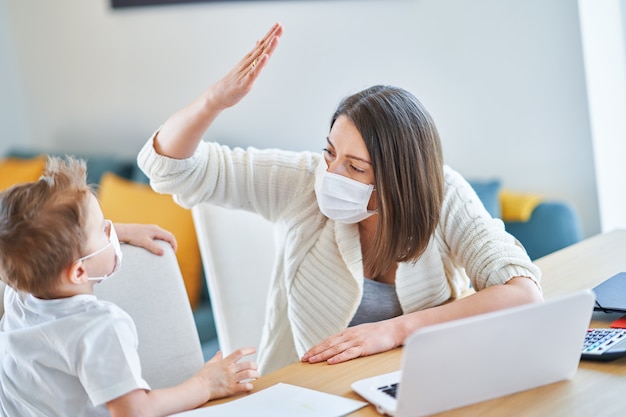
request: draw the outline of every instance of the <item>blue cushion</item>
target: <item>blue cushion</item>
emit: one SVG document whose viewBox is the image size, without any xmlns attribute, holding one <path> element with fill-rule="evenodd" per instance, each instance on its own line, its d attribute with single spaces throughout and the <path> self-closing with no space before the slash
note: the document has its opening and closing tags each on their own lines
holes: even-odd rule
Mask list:
<svg viewBox="0 0 626 417">
<path fill-rule="evenodd" d="M 139 183 L 143 183 L 147 184 L 149 183 L 149 179 L 138 166 L 134 165 L 132 173 L 130 177 L 131 180 Z"/>
<path fill-rule="evenodd" d="M 123 178 L 129 178 L 133 168 L 132 163 L 123 160 L 118 157 L 110 156 L 101 156 L 77 155 L 77 157 L 85 159 L 87 164 L 87 180 L 89 184 L 99 184 L 102 176 L 106 172 L 111 172 Z"/>
<path fill-rule="evenodd" d="M 501 185 L 500 181 L 495 179 L 490 180 L 468 180 L 468 181 L 491 216 L 499 219 L 501 212 L 499 197 L 499 192 Z"/>
<path fill-rule="evenodd" d="M 134 171 L 134 161 L 125 160 L 119 157 L 107 155 L 70 154 L 77 158 L 84 159 L 87 165 L 87 183 L 94 185 L 99 184 L 102 176 L 105 172 L 112 172 L 121 177 L 130 179 Z M 43 154 L 62 157 L 66 153 L 58 152 L 45 152 L 23 149 L 13 149 L 8 152 L 8 156 L 20 158 L 31 158 L 38 155 Z"/>
</svg>

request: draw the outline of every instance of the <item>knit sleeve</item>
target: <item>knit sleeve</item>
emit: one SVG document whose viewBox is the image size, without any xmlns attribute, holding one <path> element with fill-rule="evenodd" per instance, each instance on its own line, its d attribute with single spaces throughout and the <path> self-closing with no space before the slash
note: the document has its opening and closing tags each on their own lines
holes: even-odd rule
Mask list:
<svg viewBox="0 0 626 417">
<path fill-rule="evenodd" d="M 261 150 L 253 148 L 231 148 L 217 143 L 201 142 L 193 155 L 186 159 L 174 159 L 158 154 L 154 149 L 153 142 L 156 132 L 138 153 L 138 165 L 150 179 L 151 188 L 160 193 L 172 194 L 176 202 L 187 209 L 201 203 L 210 203 L 229 208 L 236 208 L 255 212 L 272 221 L 279 217 L 305 183 L 309 182 L 321 155 L 305 152 L 293 152 L 274 149 Z"/>
<path fill-rule="evenodd" d="M 506 232 L 502 221 L 491 217 L 468 182 L 458 173 L 446 166 L 445 171 L 445 192 L 440 222 L 438 231 L 441 235 L 450 256 L 457 265 L 464 268 L 472 283 L 473 289 L 480 290 L 492 285 L 503 284 L 512 278 L 518 276 L 525 276 L 532 279 L 539 285 L 541 277 L 541 271 L 530 259 L 519 241 Z"/>
</svg>

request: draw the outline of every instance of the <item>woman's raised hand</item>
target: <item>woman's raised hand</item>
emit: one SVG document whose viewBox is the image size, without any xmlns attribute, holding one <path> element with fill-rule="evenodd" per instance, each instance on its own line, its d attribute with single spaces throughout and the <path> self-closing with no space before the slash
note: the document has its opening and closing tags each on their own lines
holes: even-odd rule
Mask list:
<svg viewBox="0 0 626 417">
<path fill-rule="evenodd" d="M 211 87 L 214 103 L 218 105 L 223 109 L 230 107 L 238 103 L 252 88 L 255 81 L 267 63 L 277 46 L 279 39 L 283 32 L 283 26 L 279 23 L 275 23 L 267 33 L 261 40 L 257 41 L 255 47 L 232 69 L 220 80 Z"/>
<path fill-rule="evenodd" d="M 168 118 L 154 138 L 154 148 L 156 152 L 162 155 L 177 159 L 184 159 L 193 155 L 204 133 L 210 126 L 215 119 L 224 109 L 234 106 L 251 90 L 254 83 L 273 53 L 283 32 L 283 26 L 276 22 L 269 31 L 241 61 L 221 79 L 212 85 L 200 96 Z"/>
</svg>

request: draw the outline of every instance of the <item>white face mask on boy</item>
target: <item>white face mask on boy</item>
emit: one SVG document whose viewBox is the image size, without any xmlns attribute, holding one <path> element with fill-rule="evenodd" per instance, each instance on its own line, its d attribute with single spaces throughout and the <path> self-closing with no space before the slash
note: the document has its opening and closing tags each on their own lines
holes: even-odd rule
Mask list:
<svg viewBox="0 0 626 417">
<path fill-rule="evenodd" d="M 327 217 L 341 223 L 352 224 L 357 223 L 367 218 L 376 212 L 366 209 L 375 186 L 361 183 L 355 180 L 336 174 L 327 171 L 327 164 L 323 158 L 315 171 L 315 189 L 317 201 L 321 212 Z"/>
<path fill-rule="evenodd" d="M 122 253 L 120 244 L 115 230 L 113 224 L 110 220 L 105 220 L 109 226 L 109 243 L 100 249 L 79 259 L 81 261 L 85 260 L 94 256 L 100 253 L 105 250 L 112 245 L 114 249 L 115 253 L 115 264 L 113 269 L 110 273 L 103 276 L 97 277 L 88 277 L 88 280 L 92 280 L 103 281 L 108 278 L 109 278 L 119 271 L 122 261 Z"/>
</svg>

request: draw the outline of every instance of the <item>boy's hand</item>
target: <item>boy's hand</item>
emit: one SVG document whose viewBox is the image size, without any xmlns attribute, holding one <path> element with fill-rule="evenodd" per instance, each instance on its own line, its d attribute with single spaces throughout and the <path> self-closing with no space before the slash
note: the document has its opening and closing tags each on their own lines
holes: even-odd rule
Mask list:
<svg viewBox="0 0 626 417">
<path fill-rule="evenodd" d="M 258 378 L 259 375 L 257 363 L 252 361 L 239 362 L 244 356 L 252 354 L 257 351 L 253 348 L 250 347 L 246 348 L 241 348 L 224 358 L 220 351 L 201 368 L 197 375 L 209 389 L 209 400 L 212 400 L 252 390 L 254 385 L 248 380 Z"/>
<path fill-rule="evenodd" d="M 140 224 L 115 223 L 115 228 L 120 242 L 126 243 L 143 248 L 159 256 L 164 254 L 163 248 L 154 240 L 162 240 L 168 242 L 176 252 L 177 248 L 177 241 L 172 233 L 156 225 Z"/>
<path fill-rule="evenodd" d="M 176 386 L 154 390 L 136 389 L 108 402 L 107 407 L 112 417 L 126 417 L 132 415 L 155 416 L 164 416 L 192 409 L 202 405 L 208 401 L 252 390 L 253 386 L 248 380 L 258 378 L 257 364 L 251 361 L 238 363 L 242 357 L 256 352 L 255 348 L 242 348 L 223 359 L 220 351 L 209 361 L 191 378 Z"/>
</svg>

